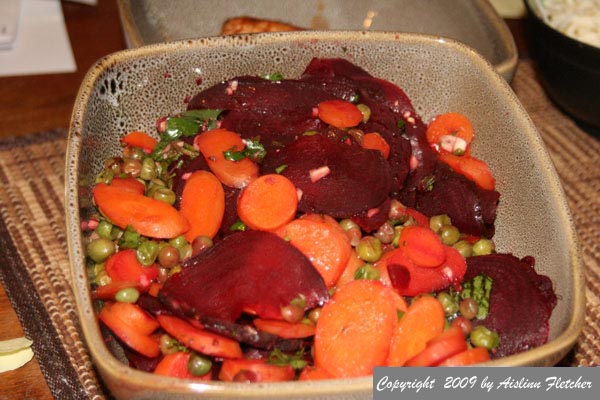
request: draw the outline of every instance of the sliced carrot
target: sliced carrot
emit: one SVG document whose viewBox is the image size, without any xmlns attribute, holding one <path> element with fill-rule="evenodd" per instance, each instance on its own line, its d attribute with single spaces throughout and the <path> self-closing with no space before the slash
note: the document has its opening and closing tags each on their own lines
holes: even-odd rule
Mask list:
<svg viewBox="0 0 600 400">
<path fill-rule="evenodd" d="M 377 281 L 369 280 L 357 280 L 346 285 L 337 290 L 331 300 L 323 307 L 317 323 L 314 344 L 314 352 L 315 364 L 318 368 L 322 368 L 336 378 L 365 376 L 372 374 L 373 368 L 384 364 L 389 351 L 390 342 L 397 319 L 396 310 L 390 297 L 391 289 Z"/>
<path fill-rule="evenodd" d="M 99 314 L 99 319 L 124 343 L 130 348 L 147 357 L 153 358 L 160 354 L 160 350 L 158 341 L 150 335 L 158 326 L 157 322 L 137 305 L 128 303 L 113 303 L 107 302 L 101 310 Z"/>
<path fill-rule="evenodd" d="M 413 357 L 406 361 L 405 366 L 421 367 L 430 366 L 436 366 L 444 360 L 463 351 L 467 350 L 467 343 L 463 332 L 461 328 L 457 326 L 452 326 L 428 342 L 424 350 L 417 354 Z"/>
<path fill-rule="evenodd" d="M 342 273 L 338 279 L 336 283 L 336 287 L 339 288 L 355 280 L 355 274 L 358 268 L 364 265 L 365 263 L 358 255 L 356 251 L 352 248 L 351 254 Z"/>
<path fill-rule="evenodd" d="M 457 156 L 450 154 L 440 154 L 439 159 L 451 167 L 456 172 L 466 177 L 476 183 L 480 188 L 488 190 L 495 190 L 495 180 L 487 164 L 481 160 L 471 156 Z"/>
<path fill-rule="evenodd" d="M 311 220 L 317 222 L 325 223 L 334 230 L 338 231 L 341 234 L 346 238 L 348 243 L 350 244 L 350 239 L 344 230 L 340 225 L 337 220 L 330 216 L 326 214 L 311 213 L 307 213 L 300 216 L 300 219 L 304 219 Z"/>
<path fill-rule="evenodd" d="M 318 380 L 333 379 L 333 376 L 326 371 L 325 369 L 313 366 L 308 366 L 303 368 L 297 380 L 303 381 L 308 380 Z"/>
<path fill-rule="evenodd" d="M 429 124 L 426 131 L 426 138 L 431 147 L 442 153 L 453 153 L 441 146 L 445 136 L 459 138 L 465 142 L 467 152 L 474 135 L 474 131 L 472 125 L 467 117 L 462 114 L 454 112 L 450 112 L 436 116 Z"/>
<path fill-rule="evenodd" d="M 166 354 L 157 365 L 153 371 L 155 374 L 174 377 L 178 378 L 199 380 L 206 381 L 210 381 L 212 377 L 211 371 L 201 376 L 195 376 L 190 373 L 187 367 L 191 354 L 188 352 L 174 352 L 176 353 Z"/>
<path fill-rule="evenodd" d="M 192 173 L 185 182 L 184 188 L 181 196 L 180 207 L 180 213 L 190 222 L 190 228 L 185 234 L 186 240 L 191 243 L 197 236 L 206 236 L 213 238 L 219 230 L 223 217 L 225 209 L 225 196 L 223 186 L 217 177 L 209 171 L 200 170 Z"/>
<path fill-rule="evenodd" d="M 363 148 L 368 149 L 376 150 L 380 151 L 385 159 L 388 159 L 390 151 L 390 147 L 386 140 L 377 132 L 371 132 L 363 135 L 361 144 Z"/>
<path fill-rule="evenodd" d="M 172 336 L 186 346 L 203 354 L 227 358 L 238 358 L 242 356 L 242 352 L 238 342 L 220 335 L 205 331 L 197 328 L 180 318 L 167 315 L 158 315 L 157 319 L 163 329 Z"/>
<path fill-rule="evenodd" d="M 134 282 L 140 290 L 146 291 L 149 287 L 151 283 L 158 275 L 158 267 L 154 264 L 148 267 L 142 265 L 137 258 L 135 249 L 125 249 L 117 252 L 110 256 L 105 262 L 105 270 L 113 282 Z"/>
<path fill-rule="evenodd" d="M 181 235 L 189 229 L 189 223 L 185 217 L 173 207 L 165 202 L 153 199 L 137 193 L 132 193 L 122 189 L 99 183 L 93 189 L 94 201 L 102 213 L 114 224 L 124 229 L 130 225 L 142 235 L 154 238 L 173 238 Z"/>
<path fill-rule="evenodd" d="M 344 100 L 335 99 L 335 100 L 324 101 L 318 104 L 318 113 L 319 119 L 328 124 L 338 128 L 347 128 L 357 126 L 363 119 L 363 115 L 356 105 Z"/>
<path fill-rule="evenodd" d="M 315 326 L 310 324 L 300 323 L 291 323 L 279 320 L 271 320 L 256 318 L 253 322 L 256 327 L 261 331 L 274 334 L 280 337 L 288 339 L 304 338 L 314 336 L 315 330 Z"/>
<path fill-rule="evenodd" d="M 287 177 L 277 174 L 268 174 L 259 177 L 248 184 L 242 191 L 238 199 L 237 208 L 238 216 L 250 229 L 271 231 L 279 228 L 293 219 L 296 213 L 298 201 L 298 195 L 295 185 Z"/>
<path fill-rule="evenodd" d="M 145 191 L 145 185 L 141 182 L 136 179 L 132 178 L 120 178 L 116 177 L 111 180 L 110 185 L 112 187 L 123 189 L 123 190 L 138 194 L 143 195 Z"/>
<path fill-rule="evenodd" d="M 104 300 L 115 300 L 115 295 L 121 290 L 127 288 L 135 288 L 142 292 L 148 288 L 142 285 L 138 282 L 128 281 L 112 281 L 107 284 L 102 286 L 98 286 L 92 293 L 93 299 Z"/>
<path fill-rule="evenodd" d="M 163 284 L 156 282 L 152 282 L 148 290 L 148 293 L 150 296 L 157 297 L 159 292 L 163 285 Z"/>
<path fill-rule="evenodd" d="M 241 188 L 245 186 L 258 176 L 259 172 L 257 164 L 248 158 L 244 158 L 238 161 L 230 160 L 226 158 L 224 153 L 229 151 L 240 152 L 244 150 L 245 145 L 242 139 L 237 133 L 223 129 L 215 129 L 195 136 L 194 144 L 200 151 L 207 162 L 210 169 L 219 179 L 224 185 L 236 188 Z"/>
<path fill-rule="evenodd" d="M 417 265 L 423 267 L 436 267 L 442 264 L 446 258 L 446 254 L 443 243 L 438 235 L 429 228 L 420 226 L 413 225 L 404 227 L 400 234 L 399 241 L 399 245 L 404 251 L 408 258 Z"/>
<path fill-rule="evenodd" d="M 253 382 L 277 382 L 293 380 L 295 373 L 294 369 L 289 365 L 281 366 L 273 364 L 269 364 L 263 359 L 226 359 L 222 364 L 219 374 L 219 379 L 228 382 L 241 380 L 243 381 L 247 380 Z"/>
<path fill-rule="evenodd" d="M 296 219 L 285 225 L 276 231 L 279 236 L 289 241 L 294 246 L 307 256 L 324 280 L 325 284 L 329 287 L 334 286 L 345 267 L 351 253 L 351 247 L 348 242 L 345 234 L 325 223 L 318 222 L 307 219 Z"/>
<path fill-rule="evenodd" d="M 428 296 L 424 296 L 411 303 L 407 310 L 395 327 L 391 341 L 389 354 L 387 360 L 387 365 L 392 366 L 403 366 L 411 358 L 425 349 L 427 343 L 443 331 L 445 323 L 445 315 L 444 310 L 441 304 L 437 299 Z"/>
<path fill-rule="evenodd" d="M 125 136 L 121 139 L 122 143 L 136 147 L 139 147 L 145 150 L 145 152 L 149 153 L 153 151 L 158 141 L 145 132 L 137 131 L 132 131 Z"/>
<path fill-rule="evenodd" d="M 450 357 L 438 364 L 438 366 L 464 366 L 476 364 L 485 362 L 490 360 L 490 356 L 488 350 L 483 347 L 474 347 L 461 352 Z"/>
</svg>

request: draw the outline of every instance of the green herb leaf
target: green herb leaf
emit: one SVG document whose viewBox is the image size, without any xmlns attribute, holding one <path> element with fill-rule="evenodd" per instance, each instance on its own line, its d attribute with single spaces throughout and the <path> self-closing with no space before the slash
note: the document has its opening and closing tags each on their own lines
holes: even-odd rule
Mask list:
<svg viewBox="0 0 600 400">
<path fill-rule="evenodd" d="M 258 162 L 262 161 L 266 155 L 266 151 L 264 147 L 259 140 L 254 139 L 250 140 L 243 140 L 246 146 L 244 150 L 244 154 L 253 161 Z"/>
<path fill-rule="evenodd" d="M 285 170 L 288 166 L 287 164 L 283 164 L 275 168 L 275 172 L 278 174 L 279 174 Z"/>
<path fill-rule="evenodd" d="M 275 73 L 270 73 L 262 75 L 260 76 L 264 79 L 270 80 L 273 81 L 280 81 L 284 79 L 283 75 L 282 74 L 278 72 L 273 72 Z"/>
<path fill-rule="evenodd" d="M 480 320 L 485 318 L 489 312 L 491 291 L 493 282 L 492 278 L 483 274 L 479 274 L 470 281 L 462 283 L 463 290 L 460 294 L 461 299 L 471 298 L 477 302 L 478 306 L 478 312 L 476 318 Z"/>
<path fill-rule="evenodd" d="M 239 161 L 245 158 L 246 156 L 244 152 L 242 151 L 237 151 L 235 147 L 232 147 L 232 148 L 223 152 L 224 157 L 226 160 L 233 161 Z"/>
<path fill-rule="evenodd" d="M 246 226 L 242 221 L 239 220 L 230 226 L 229 230 L 232 231 L 245 231 L 247 227 Z"/>
<path fill-rule="evenodd" d="M 295 369 L 300 369 L 304 368 L 307 364 L 307 362 L 304 358 L 305 349 L 302 348 L 293 354 L 287 354 L 276 348 L 269 354 L 267 359 L 267 363 L 280 366 L 284 366 L 288 365 Z"/>
<path fill-rule="evenodd" d="M 397 127 L 401 129 L 404 128 L 405 124 L 405 121 L 401 119 L 397 121 Z"/>
</svg>

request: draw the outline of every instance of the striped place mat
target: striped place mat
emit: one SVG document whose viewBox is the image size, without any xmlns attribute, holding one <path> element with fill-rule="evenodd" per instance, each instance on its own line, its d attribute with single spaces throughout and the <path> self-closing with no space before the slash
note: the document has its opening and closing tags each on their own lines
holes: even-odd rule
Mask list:
<svg viewBox="0 0 600 400">
<path fill-rule="evenodd" d="M 51 391 L 56 398 L 83 399 L 103 399 L 109 397 L 94 370 L 80 330 L 70 282 L 63 203 L 66 130 L 57 130 L 29 136 L 0 140 L 0 277 L 23 326 L 26 335 L 34 341 L 33 348 Z M 600 200 L 600 141 L 587 134 L 549 102 L 537 80 L 533 66 L 530 62 L 524 61 L 519 65 L 513 84 L 513 88 L 538 128 L 546 144 L 564 186 L 581 242 L 587 281 L 587 313 L 585 326 L 577 344 L 561 365 L 572 366 L 600 366 L 600 360 Z"/>
</svg>

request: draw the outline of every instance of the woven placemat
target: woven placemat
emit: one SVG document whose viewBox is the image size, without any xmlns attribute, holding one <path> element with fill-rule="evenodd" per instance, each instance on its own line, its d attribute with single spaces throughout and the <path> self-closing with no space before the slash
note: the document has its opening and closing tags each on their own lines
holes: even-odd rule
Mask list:
<svg viewBox="0 0 600 400">
<path fill-rule="evenodd" d="M 64 222 L 63 196 L 64 192 L 64 162 L 66 143 L 66 131 L 59 130 L 0 141 L 0 277 L 23 326 L 26 335 L 34 341 L 33 348 L 51 391 L 56 398 L 75 399 L 81 398 L 102 399 L 109 397 L 94 370 L 79 327 L 70 281 Z M 549 102 L 538 82 L 532 65 L 528 62 L 520 62 L 513 84 L 513 88 L 540 131 L 563 183 L 581 241 L 587 281 L 587 312 L 585 327 L 578 343 L 561 365 L 574 366 L 600 366 L 600 360 L 600 201 L 600 141 L 587 134 Z"/>
</svg>

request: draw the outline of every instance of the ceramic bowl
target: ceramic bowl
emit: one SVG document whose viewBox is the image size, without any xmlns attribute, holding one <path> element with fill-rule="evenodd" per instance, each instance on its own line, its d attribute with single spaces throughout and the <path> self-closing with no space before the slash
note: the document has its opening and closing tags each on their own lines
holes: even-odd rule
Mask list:
<svg viewBox="0 0 600 400">
<path fill-rule="evenodd" d="M 568 36 L 546 23 L 536 1 L 526 1 L 531 29 L 532 53 L 536 60 L 544 88 L 552 100 L 567 113 L 584 123 L 600 129 L 600 47 L 593 46 L 574 39 Z"/>
<path fill-rule="evenodd" d="M 229 18 L 243 16 L 281 21 L 304 29 L 327 30 L 358 30 L 406 32 L 427 34 L 445 37 L 460 41 L 475 49 L 494 65 L 495 69 L 510 82 L 514 75 L 518 59 L 515 43 L 508 27 L 488 1 L 403 0 L 305 0 L 301 2 L 294 0 L 228 0 L 220 2 L 218 7 L 212 7 L 213 0 L 179 0 L 166 8 L 162 0 L 118 0 L 119 12 L 125 36 L 129 45 L 133 47 L 167 41 L 219 35 L 223 23 Z M 206 10 L 210 10 L 210 18 L 202 18 Z"/>
<path fill-rule="evenodd" d="M 552 316 L 549 342 L 539 348 L 491 362 L 499 366 L 546 366 L 556 364 L 577 340 L 583 321 L 584 291 L 582 266 L 572 219 L 557 175 L 537 131 L 509 86 L 478 53 L 458 42 L 429 36 L 379 32 L 307 31 L 300 32 L 207 38 L 147 46 L 110 55 L 98 61 L 88 72 L 78 94 L 71 121 L 66 166 L 66 214 L 73 286 L 82 327 L 94 364 L 113 395 L 120 399 L 149 399 L 210 398 L 313 399 L 372 398 L 372 378 L 262 384 L 222 383 L 200 383 L 155 375 L 131 369 L 106 347 L 91 301 L 80 222 L 89 215 L 91 203 L 90 188 L 104 159 L 120 154 L 119 138 L 132 129 L 155 132 L 156 118 L 185 110 L 184 98 L 225 79 L 240 75 L 278 71 L 287 77 L 297 77 L 313 57 L 342 57 L 350 60 L 375 76 L 387 79 L 404 89 L 425 122 L 440 113 L 453 110 L 471 117 L 477 136 L 472 154 L 487 161 L 497 180 L 497 188 L 502 195 L 498 212 L 496 242 L 498 250 L 519 256 L 534 255 L 538 271 L 552 278 L 559 301 Z"/>
</svg>

